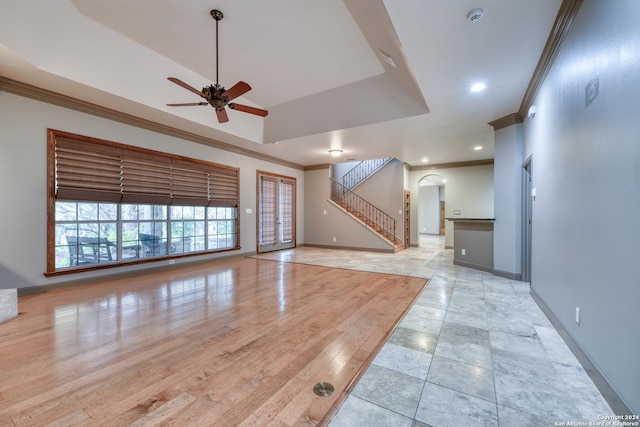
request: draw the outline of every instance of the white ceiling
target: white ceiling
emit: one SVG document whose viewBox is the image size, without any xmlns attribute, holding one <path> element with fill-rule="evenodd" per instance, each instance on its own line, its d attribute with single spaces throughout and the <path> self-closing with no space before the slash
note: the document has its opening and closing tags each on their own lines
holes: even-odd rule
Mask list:
<svg viewBox="0 0 640 427">
<path fill-rule="evenodd" d="M 160 0 L 4 0 L 0 6 L 0 75 L 297 164 L 309 165 L 333 162 L 327 150 L 341 147 L 345 159 L 395 157 L 414 166 L 426 159 L 432 164 L 493 158 L 493 130 L 487 123 L 518 110 L 562 0 L 268 0 Z M 270 110 L 266 118 L 229 110 L 229 123 L 218 124 L 212 107 L 166 107 L 166 103 L 201 101 L 197 96 L 165 79 L 172 75 L 199 89 L 215 81 L 215 22 L 208 13 L 215 7 L 226 15 L 220 23 L 219 55 L 220 83 L 228 88 L 242 79 L 254 88 L 237 101 Z M 484 17 L 474 24 L 466 21 L 467 12 L 478 7 L 484 8 Z M 485 92 L 471 93 L 468 88 L 478 80 L 487 84 Z M 395 69 L 382 60 L 378 48 L 393 57 Z"/>
</svg>

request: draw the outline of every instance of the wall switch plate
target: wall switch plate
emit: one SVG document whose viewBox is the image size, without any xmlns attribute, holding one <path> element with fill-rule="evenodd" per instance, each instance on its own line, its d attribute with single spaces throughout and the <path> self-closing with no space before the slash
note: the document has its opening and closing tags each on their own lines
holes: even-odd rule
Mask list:
<svg viewBox="0 0 640 427">
<path fill-rule="evenodd" d="M 465 249 L 461 249 L 461 255 L 464 256 L 466 255 L 466 251 Z"/>
<path fill-rule="evenodd" d="M 171 265 L 174 264 L 175 264 L 175 260 L 172 259 L 167 262 Z"/>
<path fill-rule="evenodd" d="M 323 210 L 323 215 L 326 215 L 327 213 L 327 211 L 325 210 Z"/>
<path fill-rule="evenodd" d="M 246 214 L 252 214 L 252 208 L 246 208 L 245 211 Z"/>
<path fill-rule="evenodd" d="M 333 237 L 333 242 L 336 242 L 337 240 L 337 238 L 335 237 Z"/>
<path fill-rule="evenodd" d="M 580 308 L 578 307 L 576 307 L 575 312 L 575 320 L 578 325 L 580 324 Z"/>
</svg>

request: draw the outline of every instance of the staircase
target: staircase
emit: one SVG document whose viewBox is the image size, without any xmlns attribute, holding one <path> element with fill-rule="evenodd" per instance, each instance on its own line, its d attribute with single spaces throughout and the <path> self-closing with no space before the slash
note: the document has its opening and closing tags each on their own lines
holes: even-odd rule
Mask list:
<svg viewBox="0 0 640 427">
<path fill-rule="evenodd" d="M 388 163 L 394 158 L 383 158 L 381 159 L 365 160 L 360 162 L 342 177 L 342 184 L 346 189 L 351 190 L 353 189 Z"/>
<path fill-rule="evenodd" d="M 331 200 L 347 212 L 356 218 L 390 243 L 394 245 L 397 251 L 402 248 L 402 244 L 396 237 L 396 220 L 378 208 L 355 193 L 344 185 L 331 178 Z"/>
</svg>

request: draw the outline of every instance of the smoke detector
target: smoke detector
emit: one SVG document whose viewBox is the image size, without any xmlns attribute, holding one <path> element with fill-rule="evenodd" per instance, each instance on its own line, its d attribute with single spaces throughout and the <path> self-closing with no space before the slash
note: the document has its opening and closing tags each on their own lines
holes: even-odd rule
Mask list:
<svg viewBox="0 0 640 427">
<path fill-rule="evenodd" d="M 482 8 L 478 8 L 471 10 L 467 15 L 467 19 L 470 23 L 474 23 L 478 21 L 482 18 L 484 13 Z"/>
</svg>

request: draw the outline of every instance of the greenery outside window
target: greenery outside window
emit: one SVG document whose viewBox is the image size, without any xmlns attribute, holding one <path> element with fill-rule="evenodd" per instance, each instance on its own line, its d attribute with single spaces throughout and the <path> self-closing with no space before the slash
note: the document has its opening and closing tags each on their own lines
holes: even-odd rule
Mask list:
<svg viewBox="0 0 640 427">
<path fill-rule="evenodd" d="M 238 169 L 57 131 L 49 130 L 48 148 L 49 186 L 49 201 L 47 274 L 99 268 L 234 249 L 239 249 L 238 204 Z"/>
</svg>

